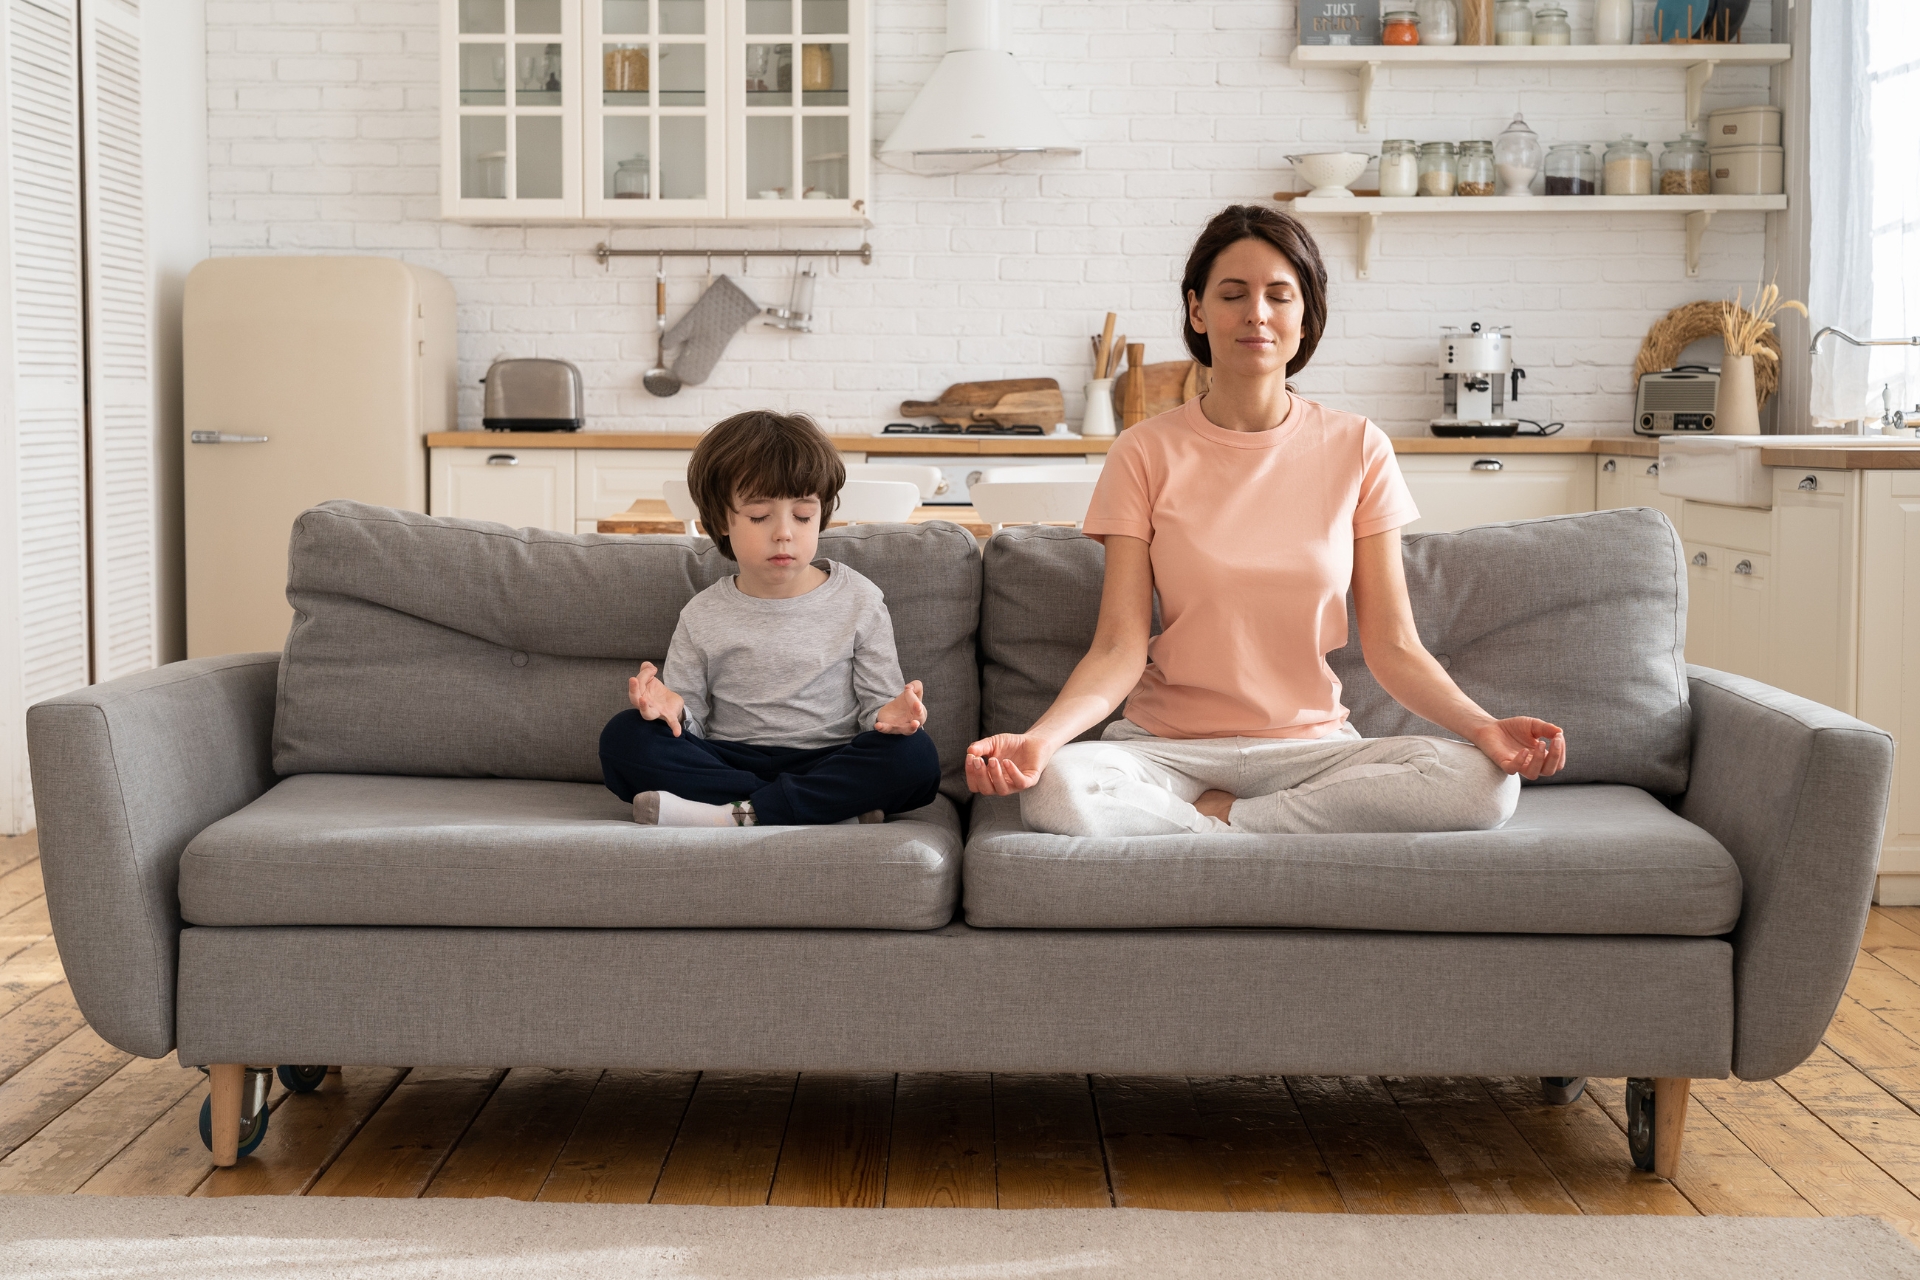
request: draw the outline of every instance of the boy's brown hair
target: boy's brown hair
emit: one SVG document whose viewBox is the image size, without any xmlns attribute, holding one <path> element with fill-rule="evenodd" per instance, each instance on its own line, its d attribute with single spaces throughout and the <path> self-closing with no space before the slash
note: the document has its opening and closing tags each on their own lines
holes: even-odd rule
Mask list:
<svg viewBox="0 0 1920 1280">
<path fill-rule="evenodd" d="M 728 559 L 735 559 L 726 530 L 736 502 L 767 498 L 816 498 L 820 501 L 819 528 L 825 529 L 847 475 L 838 451 L 822 430 L 807 416 L 760 410 L 736 414 L 716 424 L 702 437 L 689 462 L 688 483 L 704 529 Z"/>
</svg>

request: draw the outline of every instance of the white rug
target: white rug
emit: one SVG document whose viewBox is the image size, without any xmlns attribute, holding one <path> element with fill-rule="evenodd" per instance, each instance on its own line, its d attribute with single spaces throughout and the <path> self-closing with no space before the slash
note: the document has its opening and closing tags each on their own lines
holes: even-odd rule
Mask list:
<svg viewBox="0 0 1920 1280">
<path fill-rule="evenodd" d="M 1879 1219 L 1603 1217 L 1409 1217 L 1087 1210 L 1059 1211 L 879 1210 L 537 1205 L 504 1200 L 454 1201 L 247 1198 L 219 1199 L 58 1197 L 0 1197 L 0 1276 L 55 1280 L 171 1280 L 178 1276 L 244 1280 L 419 1280 L 424 1277 L 717 1280 L 734 1277 L 804 1280 L 1076 1280 L 1081 1277 L 1199 1278 L 1310 1277 L 1314 1280 L 1765 1280 L 1825 1280 L 1829 1277 L 1920 1280 L 1920 1253 Z"/>
</svg>

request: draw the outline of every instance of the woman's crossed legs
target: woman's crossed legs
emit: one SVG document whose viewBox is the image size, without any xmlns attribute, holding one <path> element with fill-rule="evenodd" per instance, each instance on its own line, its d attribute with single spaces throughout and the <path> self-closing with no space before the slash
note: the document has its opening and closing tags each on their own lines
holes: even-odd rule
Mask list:
<svg viewBox="0 0 1920 1280">
<path fill-rule="evenodd" d="M 1022 794 L 1022 816 L 1031 829 L 1072 836 L 1133 836 L 1217 832 L 1308 834 L 1477 830 L 1497 828 L 1510 818 L 1518 801 L 1519 777 L 1505 774 L 1471 744 L 1430 737 L 1362 738 L 1349 728 L 1321 739 L 1164 739 L 1121 719 L 1109 727 L 1101 741 L 1068 744 L 1055 754 L 1036 786 Z M 1202 814 L 1194 804 L 1209 789 L 1236 795 L 1229 823 Z"/>
</svg>

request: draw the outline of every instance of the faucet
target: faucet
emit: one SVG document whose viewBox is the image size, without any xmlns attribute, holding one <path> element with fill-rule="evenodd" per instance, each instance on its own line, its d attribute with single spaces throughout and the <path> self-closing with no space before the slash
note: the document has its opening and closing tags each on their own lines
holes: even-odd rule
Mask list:
<svg viewBox="0 0 1920 1280">
<path fill-rule="evenodd" d="M 1822 339 L 1831 334 L 1856 347 L 1881 346 L 1920 346 L 1920 335 L 1904 338 L 1869 339 L 1858 339 L 1833 326 L 1827 326 L 1814 335 L 1809 350 L 1810 355 L 1818 354 Z"/>
</svg>

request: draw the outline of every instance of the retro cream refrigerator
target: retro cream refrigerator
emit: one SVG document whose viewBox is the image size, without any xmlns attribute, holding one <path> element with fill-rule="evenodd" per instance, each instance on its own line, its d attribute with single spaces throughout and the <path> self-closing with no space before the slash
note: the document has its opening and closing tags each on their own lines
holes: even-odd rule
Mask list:
<svg viewBox="0 0 1920 1280">
<path fill-rule="evenodd" d="M 281 649 L 292 617 L 285 593 L 289 534 L 296 514 L 318 503 L 339 497 L 423 512 L 427 501 L 425 434 L 454 428 L 455 296 L 444 276 L 389 258 L 258 256 L 207 259 L 190 272 L 184 297 L 184 498 L 188 656 Z"/>
</svg>

